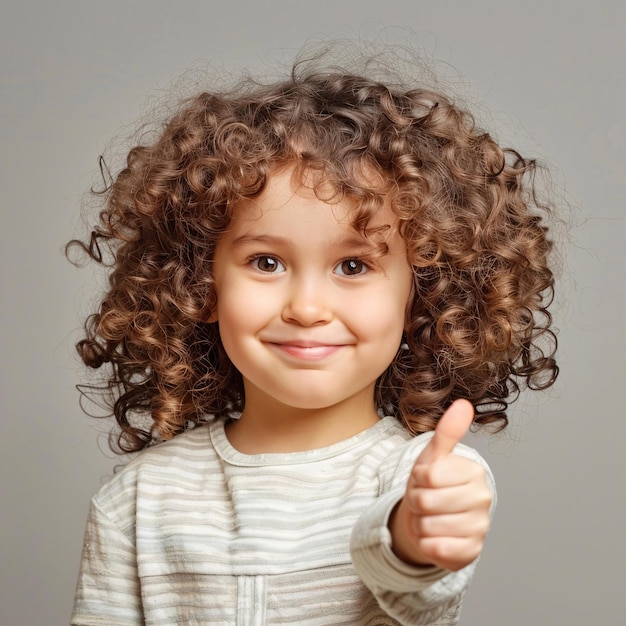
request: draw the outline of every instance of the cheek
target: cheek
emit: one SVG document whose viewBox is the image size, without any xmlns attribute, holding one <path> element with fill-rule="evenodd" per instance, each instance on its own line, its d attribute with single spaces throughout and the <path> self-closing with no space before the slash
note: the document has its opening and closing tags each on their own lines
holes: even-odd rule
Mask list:
<svg viewBox="0 0 626 626">
<path fill-rule="evenodd" d="M 390 344 L 396 348 L 404 330 L 406 317 L 406 303 L 393 303 L 380 299 L 375 302 L 370 302 L 365 306 L 359 306 L 355 302 L 352 310 L 351 323 L 353 330 L 363 337 L 382 345 Z"/>
<path fill-rule="evenodd" d="M 230 339 L 235 338 L 248 332 L 253 325 L 253 318 L 250 305 L 246 305 L 245 301 L 238 299 L 225 299 L 218 303 L 218 322 L 221 336 L 223 341 Z"/>
<path fill-rule="evenodd" d="M 218 293 L 218 299 L 217 308 L 220 319 L 225 317 L 232 322 L 248 327 L 253 326 L 263 320 L 275 310 L 277 299 L 270 290 L 249 282 L 239 288 L 228 288 Z"/>
<path fill-rule="evenodd" d="M 406 324 L 407 314 L 410 309 L 413 291 L 412 280 L 403 280 L 393 285 L 387 285 L 378 293 L 376 297 L 371 299 L 367 306 L 359 307 L 357 315 L 364 323 L 378 328 L 379 332 L 388 333 L 403 332 Z"/>
<path fill-rule="evenodd" d="M 253 337 L 272 318 L 272 307 L 271 298 L 257 296 L 253 287 L 244 289 L 225 289 L 218 295 L 217 318 L 221 339 L 227 353 L 240 351 L 248 338 Z"/>
<path fill-rule="evenodd" d="M 218 325 L 221 342 L 224 349 L 228 357 L 235 367 L 241 371 L 242 363 L 247 352 L 245 346 L 250 332 L 246 325 L 246 319 L 244 315 L 238 315 L 230 310 L 226 311 L 222 310 L 218 320 Z"/>
</svg>

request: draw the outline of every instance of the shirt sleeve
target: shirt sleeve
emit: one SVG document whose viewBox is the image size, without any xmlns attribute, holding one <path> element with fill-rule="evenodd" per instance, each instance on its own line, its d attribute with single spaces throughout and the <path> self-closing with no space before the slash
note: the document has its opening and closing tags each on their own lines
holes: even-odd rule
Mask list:
<svg viewBox="0 0 626 626">
<path fill-rule="evenodd" d="M 391 513 L 404 494 L 406 481 L 415 453 L 399 464 L 406 467 L 396 474 L 393 488 L 379 497 L 360 517 L 352 532 L 350 550 L 354 566 L 363 582 L 371 591 L 384 611 L 402 625 L 426 625 L 439 626 L 456 624 L 459 618 L 463 596 L 472 579 L 478 559 L 459 571 L 453 572 L 434 566 L 413 566 L 399 559 L 392 550 L 392 537 L 388 525 Z M 484 460 L 474 450 L 460 445 L 454 452 L 476 461 L 486 469 L 488 483 L 494 495 L 490 513 L 492 516 L 495 505 L 495 485 L 491 471 Z"/>
<path fill-rule="evenodd" d="M 137 573 L 135 545 L 93 500 L 89 511 L 84 540 L 81 564 L 71 623 L 74 626 L 134 626 L 144 623 L 139 580 Z"/>
</svg>

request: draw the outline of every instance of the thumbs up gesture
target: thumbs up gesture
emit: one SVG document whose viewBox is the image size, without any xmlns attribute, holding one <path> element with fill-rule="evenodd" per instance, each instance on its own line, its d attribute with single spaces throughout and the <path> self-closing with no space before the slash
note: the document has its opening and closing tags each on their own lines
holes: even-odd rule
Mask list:
<svg viewBox="0 0 626 626">
<path fill-rule="evenodd" d="M 406 562 L 418 565 L 433 564 L 452 571 L 459 570 L 469 564 L 480 554 L 489 525 L 489 512 L 492 496 L 486 480 L 485 469 L 475 461 L 453 454 L 454 447 L 468 431 L 474 416 L 473 406 L 466 400 L 456 400 L 440 419 L 431 440 L 415 462 L 408 480 L 405 495 L 393 511 L 389 524 L 392 536 L 392 547 L 397 556 Z"/>
</svg>

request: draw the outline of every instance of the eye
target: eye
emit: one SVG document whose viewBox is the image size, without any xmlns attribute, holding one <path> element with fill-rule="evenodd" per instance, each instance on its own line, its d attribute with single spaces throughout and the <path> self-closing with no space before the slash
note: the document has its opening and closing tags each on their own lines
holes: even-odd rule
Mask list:
<svg viewBox="0 0 626 626">
<path fill-rule="evenodd" d="M 366 273 L 370 267 L 359 259 L 353 258 L 344 260 L 337 265 L 334 272 L 341 276 L 357 276 Z"/>
<path fill-rule="evenodd" d="M 259 255 L 249 260 L 253 268 L 264 273 L 275 273 L 284 271 L 285 269 L 284 265 L 279 260 L 272 256 L 266 255 Z"/>
</svg>

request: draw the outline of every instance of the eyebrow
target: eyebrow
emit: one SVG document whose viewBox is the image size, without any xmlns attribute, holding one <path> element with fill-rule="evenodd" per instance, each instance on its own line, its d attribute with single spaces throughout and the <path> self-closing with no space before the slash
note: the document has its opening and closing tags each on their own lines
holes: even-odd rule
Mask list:
<svg viewBox="0 0 626 626">
<path fill-rule="evenodd" d="M 259 234 L 255 235 L 244 234 L 234 239 L 231 243 L 232 246 L 242 246 L 247 244 L 256 243 L 278 246 L 291 246 L 290 242 L 285 238 L 272 235 Z"/>
</svg>

